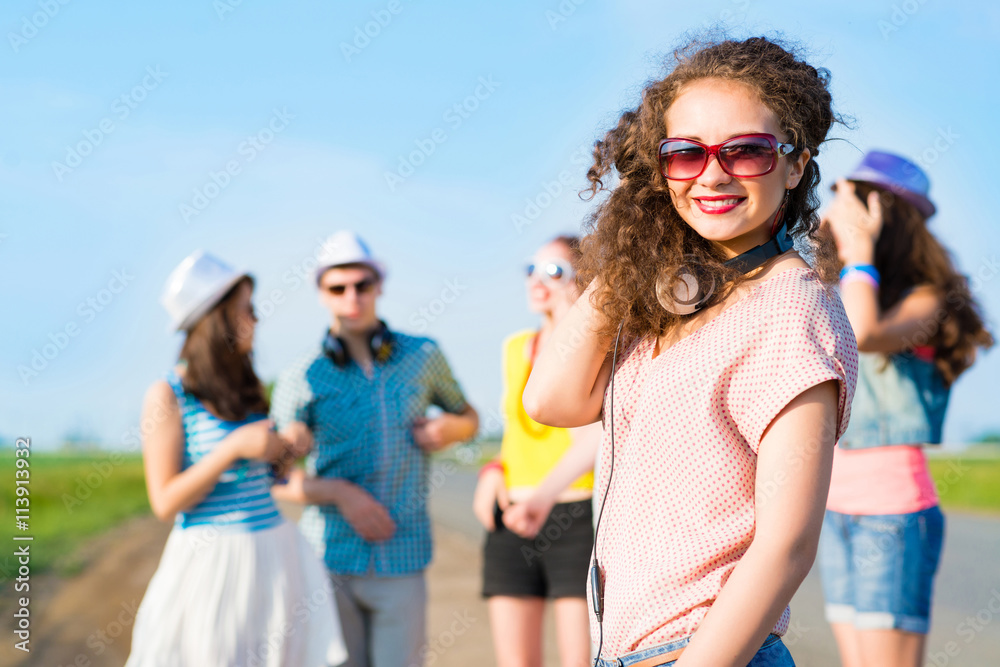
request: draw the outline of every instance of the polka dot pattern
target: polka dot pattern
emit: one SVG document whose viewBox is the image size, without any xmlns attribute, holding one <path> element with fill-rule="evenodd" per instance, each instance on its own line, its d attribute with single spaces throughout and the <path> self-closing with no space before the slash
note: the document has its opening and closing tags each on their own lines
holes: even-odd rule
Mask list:
<svg viewBox="0 0 1000 667">
<path fill-rule="evenodd" d="M 604 619 L 604 655 L 618 655 L 687 636 L 697 628 L 754 537 L 756 460 L 762 434 L 781 410 L 806 389 L 829 380 L 839 380 L 839 436 L 846 427 L 857 375 L 857 344 L 839 296 L 826 288 L 811 269 L 797 268 L 783 271 L 757 285 L 748 295 L 685 338 L 653 357 L 654 338 L 640 340 L 623 353 L 614 379 L 614 474 L 598 537 L 597 553 L 605 578 Z M 610 473 L 610 434 L 606 429 L 596 497 L 603 497 Z M 790 612 L 787 608 L 772 632 L 781 635 L 787 630 Z M 593 637 L 597 637 L 597 621 L 591 613 Z M 609 394 L 605 395 L 605 415 L 610 411 Z"/>
</svg>

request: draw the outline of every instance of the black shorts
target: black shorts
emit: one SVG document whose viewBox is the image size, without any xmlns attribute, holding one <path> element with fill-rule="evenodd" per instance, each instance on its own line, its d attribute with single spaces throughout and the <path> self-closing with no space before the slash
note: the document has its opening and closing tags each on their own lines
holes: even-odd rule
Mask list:
<svg viewBox="0 0 1000 667">
<path fill-rule="evenodd" d="M 574 502 L 556 504 L 538 535 L 533 539 L 522 538 L 505 527 L 498 506 L 494 511 L 496 530 L 487 534 L 484 552 L 484 569 L 483 596 L 525 596 L 549 598 L 579 597 L 584 599 L 587 594 L 587 579 L 593 545 L 593 519 L 591 499 Z"/>
</svg>

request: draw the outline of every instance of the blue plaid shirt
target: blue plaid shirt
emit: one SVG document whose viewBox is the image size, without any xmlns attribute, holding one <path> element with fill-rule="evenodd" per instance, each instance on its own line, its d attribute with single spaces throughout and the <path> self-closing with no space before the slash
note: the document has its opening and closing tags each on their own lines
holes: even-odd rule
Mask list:
<svg viewBox="0 0 1000 667">
<path fill-rule="evenodd" d="M 330 478 L 342 478 L 365 489 L 387 509 L 397 528 L 392 538 L 381 542 L 368 542 L 357 534 L 334 505 L 310 505 L 305 509 L 299 524 L 303 533 L 333 574 L 391 576 L 421 572 L 430 563 L 432 548 L 430 521 L 426 505 L 429 489 L 428 457 L 416 444 L 411 431 L 413 423 L 432 403 L 451 413 L 461 413 L 468 404 L 439 347 L 431 339 L 394 333 L 393 352 L 384 364 L 376 362 L 373 377 L 369 379 L 353 360 L 341 369 L 318 349 L 282 373 L 274 389 L 271 412 L 279 430 L 293 420 L 307 423 L 315 438 L 315 448 L 307 459 L 307 471 L 312 475 Z"/>
</svg>

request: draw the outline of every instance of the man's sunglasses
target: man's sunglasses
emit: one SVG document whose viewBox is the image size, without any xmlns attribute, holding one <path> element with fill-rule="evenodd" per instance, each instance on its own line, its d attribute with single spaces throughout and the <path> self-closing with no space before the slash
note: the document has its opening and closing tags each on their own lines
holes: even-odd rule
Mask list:
<svg viewBox="0 0 1000 667">
<path fill-rule="evenodd" d="M 575 272 L 570 264 L 556 261 L 548 261 L 539 264 L 529 263 L 526 267 L 526 277 L 531 278 L 537 274 L 542 280 L 557 282 L 567 282 L 575 276 Z"/>
<path fill-rule="evenodd" d="M 378 282 L 370 278 L 367 278 L 355 283 L 331 285 L 325 286 L 326 291 L 333 295 L 339 296 L 344 295 L 348 287 L 353 287 L 358 294 L 364 294 L 370 292 Z"/>
<path fill-rule="evenodd" d="M 788 143 L 779 143 L 772 134 L 748 134 L 734 137 L 722 143 L 710 146 L 690 139 L 668 138 L 660 141 L 658 155 L 660 172 L 668 180 L 689 180 L 697 178 L 705 171 L 710 157 L 715 156 L 722 170 L 733 177 L 758 177 L 774 171 L 778 157 L 789 155 L 795 147 Z"/>
</svg>

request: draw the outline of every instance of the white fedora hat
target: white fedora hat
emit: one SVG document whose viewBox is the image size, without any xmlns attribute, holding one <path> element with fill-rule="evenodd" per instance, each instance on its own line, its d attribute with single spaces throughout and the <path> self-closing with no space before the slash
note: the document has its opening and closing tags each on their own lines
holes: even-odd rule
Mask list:
<svg viewBox="0 0 1000 667">
<path fill-rule="evenodd" d="M 358 234 L 349 230 L 341 230 L 333 234 L 322 243 L 316 257 L 318 263 L 313 277 L 318 286 L 321 277 L 326 270 L 339 266 L 351 264 L 363 264 L 372 268 L 381 280 L 386 276 L 385 266 L 379 261 L 374 258 L 368 246 Z"/>
<path fill-rule="evenodd" d="M 172 326 L 177 330 L 189 330 L 222 299 L 237 282 L 250 274 L 237 271 L 214 256 L 199 249 L 187 257 L 173 270 L 167 280 L 161 299 L 162 304 L 168 312 L 172 320 Z"/>
</svg>

